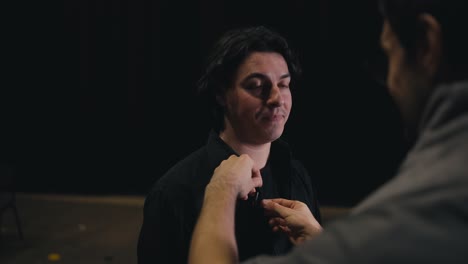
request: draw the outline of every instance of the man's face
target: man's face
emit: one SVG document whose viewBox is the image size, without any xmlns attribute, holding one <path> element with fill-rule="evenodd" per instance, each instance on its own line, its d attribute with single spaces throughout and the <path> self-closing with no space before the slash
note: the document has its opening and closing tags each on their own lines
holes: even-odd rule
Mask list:
<svg viewBox="0 0 468 264">
<path fill-rule="evenodd" d="M 268 143 L 280 137 L 283 132 L 286 121 L 287 122 L 292 104 L 292 98 L 289 85 L 291 80 L 287 64 L 282 55 L 272 52 L 254 52 L 248 56 L 238 69 L 232 87 L 226 92 L 224 100 L 226 111 L 227 129 L 232 129 L 237 138 L 241 141 L 251 144 L 261 144 Z"/>
<path fill-rule="evenodd" d="M 423 70 L 418 64 L 418 58 L 409 61 L 406 51 L 401 45 L 397 36 L 387 21 L 385 21 L 381 35 L 381 45 L 388 58 L 388 63 L 387 86 L 391 95 L 399 108 L 401 115 L 410 133 L 414 133 L 419 121 L 423 106 L 426 91 L 429 84 Z"/>
</svg>

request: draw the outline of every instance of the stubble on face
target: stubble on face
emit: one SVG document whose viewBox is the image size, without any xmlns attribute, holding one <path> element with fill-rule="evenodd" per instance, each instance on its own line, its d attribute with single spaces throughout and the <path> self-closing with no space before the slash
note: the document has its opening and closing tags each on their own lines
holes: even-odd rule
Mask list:
<svg viewBox="0 0 468 264">
<path fill-rule="evenodd" d="M 240 139 L 261 144 L 270 142 L 277 139 L 283 133 L 284 127 L 289 115 L 289 112 L 292 102 L 289 86 L 290 78 L 287 65 L 284 59 L 280 54 L 269 52 L 257 52 L 251 54 L 240 66 L 236 76 L 234 84 L 226 95 L 226 110 L 227 118 L 236 134 Z"/>
</svg>

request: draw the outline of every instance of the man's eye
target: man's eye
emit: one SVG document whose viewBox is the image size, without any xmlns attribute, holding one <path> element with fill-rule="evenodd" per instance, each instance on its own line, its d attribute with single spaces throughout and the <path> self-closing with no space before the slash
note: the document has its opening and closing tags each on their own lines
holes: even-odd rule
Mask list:
<svg viewBox="0 0 468 264">
<path fill-rule="evenodd" d="M 259 84 L 251 84 L 253 85 L 248 85 L 246 88 L 249 90 L 255 90 L 262 89 L 263 87 L 263 85 Z"/>
</svg>

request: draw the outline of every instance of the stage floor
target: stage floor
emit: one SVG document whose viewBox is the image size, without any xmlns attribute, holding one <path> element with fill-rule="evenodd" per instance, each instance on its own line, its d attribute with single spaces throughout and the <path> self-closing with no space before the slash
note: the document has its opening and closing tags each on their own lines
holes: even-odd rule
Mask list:
<svg viewBox="0 0 468 264">
<path fill-rule="evenodd" d="M 108 263 L 121 264 L 131 264 L 136 263 L 136 248 L 139 230 L 141 226 L 144 196 L 101 195 L 103 196 L 80 195 L 43 194 L 18 193 L 16 203 L 24 237 L 22 241 L 17 231 L 13 210 L 6 211 L 3 216 L 2 236 L 0 243 L 0 263 L 5 264 L 65 263 L 70 264 L 104 264 Z M 322 214 L 325 222 L 345 214 L 348 209 L 322 206 Z"/>
</svg>

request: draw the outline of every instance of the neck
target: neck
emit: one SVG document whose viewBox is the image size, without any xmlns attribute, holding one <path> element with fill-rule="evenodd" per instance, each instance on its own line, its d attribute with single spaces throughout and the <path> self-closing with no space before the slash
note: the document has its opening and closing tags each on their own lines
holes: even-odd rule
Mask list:
<svg viewBox="0 0 468 264">
<path fill-rule="evenodd" d="M 220 133 L 220 138 L 228 145 L 238 154 L 246 154 L 250 156 L 254 161 L 258 169 L 260 169 L 264 167 L 267 161 L 270 151 L 271 142 L 266 143 L 262 144 L 257 144 L 244 142 L 237 137 L 234 133 L 230 133 L 226 130 Z"/>
</svg>

